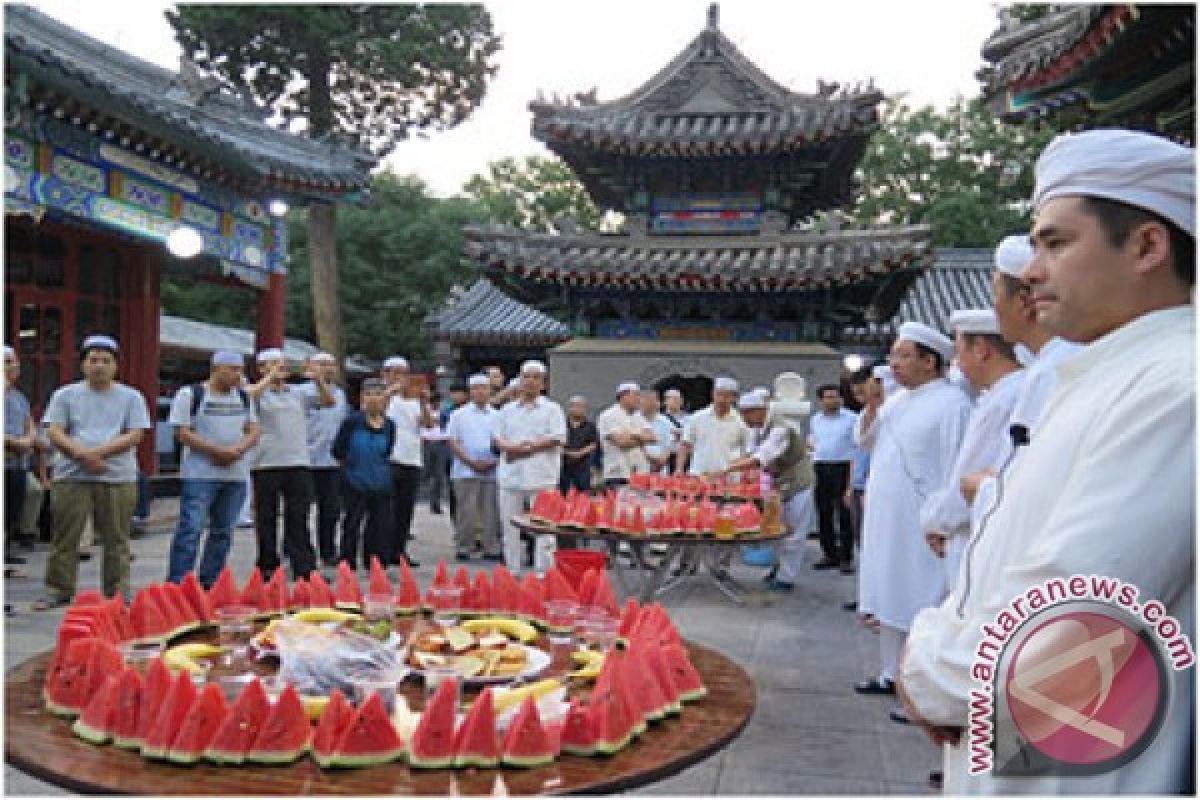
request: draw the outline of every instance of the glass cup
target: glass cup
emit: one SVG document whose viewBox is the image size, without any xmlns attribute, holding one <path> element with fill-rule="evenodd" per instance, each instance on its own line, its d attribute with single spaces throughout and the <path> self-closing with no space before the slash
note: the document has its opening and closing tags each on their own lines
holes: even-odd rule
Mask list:
<svg viewBox="0 0 1200 800">
<path fill-rule="evenodd" d="M 599 651 L 604 651 L 610 648 L 616 642 L 618 631 L 618 621 L 607 615 L 601 616 L 593 616 L 586 618 L 584 628 L 586 638 L 592 648 Z"/>
<path fill-rule="evenodd" d="M 395 681 L 374 679 L 356 679 L 353 684 L 353 702 L 360 707 L 368 701 L 373 694 L 378 694 L 389 715 L 393 713 L 396 707 L 397 685 Z"/>
<path fill-rule="evenodd" d="M 455 704 L 456 709 L 461 699 L 461 674 L 454 666 L 446 665 L 440 665 L 427 667 L 423 673 L 426 701 L 430 699 L 444 681 L 450 681 L 454 684 L 456 693 Z"/>
<path fill-rule="evenodd" d="M 591 643 L 590 629 L 592 621 L 609 617 L 607 610 L 598 606 L 582 606 L 577 608 L 573 626 L 576 640 L 582 649 L 587 649 Z"/>
<path fill-rule="evenodd" d="M 574 623 L 579 611 L 579 605 L 569 600 L 552 600 L 545 603 L 546 615 L 546 621 L 548 626 L 547 637 L 550 643 L 557 645 L 568 645 L 572 642 Z"/>
<path fill-rule="evenodd" d="M 458 585 L 449 587 L 432 587 L 429 591 L 430 604 L 433 610 L 433 619 L 435 623 L 443 627 L 449 627 L 457 625 L 462 608 L 463 590 Z"/>
<path fill-rule="evenodd" d="M 395 607 L 394 597 L 390 594 L 371 594 L 366 597 L 364 607 L 364 617 L 366 622 L 373 623 L 382 621 L 393 622 Z"/>
<path fill-rule="evenodd" d="M 218 625 L 219 643 L 225 650 L 224 661 L 226 665 L 232 664 L 237 658 L 244 658 L 253 632 L 253 617 L 258 611 L 253 607 L 241 605 L 228 605 L 216 609 L 213 613 Z"/>
<path fill-rule="evenodd" d="M 217 680 L 218 686 L 226 698 L 231 704 L 237 700 L 241 693 L 246 687 L 250 683 L 258 676 L 255 673 L 247 672 L 242 674 L 224 675 L 220 676 Z"/>
<path fill-rule="evenodd" d="M 125 642 L 120 647 L 120 651 L 126 665 L 131 666 L 140 671 L 144 672 L 150 661 L 161 656 L 164 650 L 164 644 L 157 642 Z"/>
</svg>

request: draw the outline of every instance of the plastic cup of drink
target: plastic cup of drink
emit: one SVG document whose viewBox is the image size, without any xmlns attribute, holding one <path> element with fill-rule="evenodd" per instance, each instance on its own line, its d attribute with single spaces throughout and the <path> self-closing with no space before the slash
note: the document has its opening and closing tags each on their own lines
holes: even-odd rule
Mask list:
<svg viewBox="0 0 1200 800">
<path fill-rule="evenodd" d="M 458 585 L 451 587 L 434 587 L 429 590 L 430 603 L 433 609 L 433 620 L 442 627 L 450 627 L 457 624 L 462 607 L 463 591 Z"/>
<path fill-rule="evenodd" d="M 360 707 L 368 701 L 373 694 L 378 694 L 389 715 L 393 713 L 396 705 L 397 685 L 395 681 L 374 679 L 356 679 L 353 685 L 354 703 Z"/>
<path fill-rule="evenodd" d="M 364 607 L 364 618 L 369 623 L 384 621 L 392 622 L 394 618 L 395 603 L 392 594 L 371 594 L 366 597 Z"/>
<path fill-rule="evenodd" d="M 592 646 L 597 650 L 604 651 L 613 645 L 617 639 L 618 627 L 617 621 L 608 615 L 588 617 L 585 621 L 585 635 Z"/>
<path fill-rule="evenodd" d="M 584 606 L 577 609 L 573 627 L 577 641 L 586 649 L 592 641 L 590 634 L 592 620 L 609 617 L 608 610 L 598 606 Z"/>
<path fill-rule="evenodd" d="M 220 676 L 217 680 L 218 686 L 226 698 L 230 703 L 235 702 L 245 688 L 258 676 L 253 673 L 248 672 L 246 673 Z"/>
<path fill-rule="evenodd" d="M 253 616 L 258 610 L 252 607 L 241 605 L 228 605 L 216 609 L 214 613 L 218 626 L 219 642 L 226 652 L 225 659 L 227 665 L 236 657 L 244 657 L 250 639 L 253 633 Z"/>
<path fill-rule="evenodd" d="M 546 615 L 546 621 L 549 627 L 547 638 L 553 645 L 566 645 L 572 642 L 575 619 L 579 610 L 579 605 L 569 600 L 552 600 L 545 603 Z"/>
<path fill-rule="evenodd" d="M 163 644 L 156 642 L 128 642 L 120 645 L 120 652 L 127 666 L 131 666 L 140 671 L 144 671 L 150 662 L 161 655 L 164 650 Z"/>
<path fill-rule="evenodd" d="M 461 693 L 461 675 L 455 667 L 447 665 L 428 666 L 424 671 L 423 676 L 426 699 L 430 699 L 443 682 L 449 681 L 454 684 L 456 693 L 455 706 L 457 708 Z"/>
</svg>

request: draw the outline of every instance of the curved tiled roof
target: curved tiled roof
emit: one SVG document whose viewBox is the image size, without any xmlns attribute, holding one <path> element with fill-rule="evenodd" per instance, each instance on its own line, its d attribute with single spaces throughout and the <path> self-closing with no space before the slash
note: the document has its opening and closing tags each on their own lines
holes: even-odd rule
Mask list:
<svg viewBox="0 0 1200 800">
<path fill-rule="evenodd" d="M 443 309 L 432 316 L 429 322 L 434 338 L 460 344 L 557 344 L 571 337 L 565 325 L 544 313 L 521 303 L 502 292 L 486 278 L 481 278 L 457 298 L 450 298 Z"/>
<path fill-rule="evenodd" d="M 279 184 L 301 194 L 306 188 L 322 193 L 339 193 L 360 188 L 370 183 L 368 171 L 377 160 L 367 154 L 292 134 L 266 124 L 263 113 L 219 92 L 196 104 L 180 86 L 180 75 L 109 46 L 24 5 L 6 5 L 4 14 L 6 70 L 26 73 L 33 82 L 57 94 L 212 161 L 236 173 Z"/>
</svg>

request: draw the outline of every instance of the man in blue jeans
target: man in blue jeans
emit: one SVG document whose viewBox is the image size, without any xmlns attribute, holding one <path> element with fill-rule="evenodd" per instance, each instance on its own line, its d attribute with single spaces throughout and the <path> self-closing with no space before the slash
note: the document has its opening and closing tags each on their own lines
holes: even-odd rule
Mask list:
<svg viewBox="0 0 1200 800">
<path fill-rule="evenodd" d="M 207 519 L 209 532 L 198 574 L 201 583 L 206 589 L 214 583 L 225 564 L 231 544 L 231 534 L 244 502 L 249 468 L 246 454 L 258 441 L 260 430 L 253 402 L 241 385 L 244 359 L 237 353 L 217 352 L 212 357 L 209 381 L 180 389 L 173 400 L 169 421 L 184 448 L 181 466 L 181 495 L 178 522 L 169 553 L 168 581 L 178 582 L 195 567 L 200 538 Z"/>
</svg>

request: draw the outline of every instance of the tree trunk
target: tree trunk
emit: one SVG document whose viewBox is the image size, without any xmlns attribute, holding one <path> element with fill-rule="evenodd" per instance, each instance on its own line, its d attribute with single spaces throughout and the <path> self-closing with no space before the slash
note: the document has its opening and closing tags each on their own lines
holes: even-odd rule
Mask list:
<svg viewBox="0 0 1200 800">
<path fill-rule="evenodd" d="M 341 372 L 345 353 L 338 287 L 339 279 L 336 252 L 336 210 L 333 204 L 313 201 L 308 208 L 307 218 L 314 320 L 318 346 L 334 356 Z"/>
</svg>

